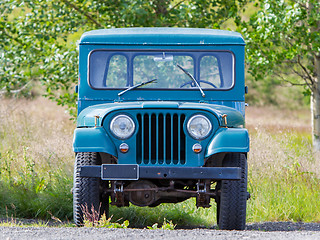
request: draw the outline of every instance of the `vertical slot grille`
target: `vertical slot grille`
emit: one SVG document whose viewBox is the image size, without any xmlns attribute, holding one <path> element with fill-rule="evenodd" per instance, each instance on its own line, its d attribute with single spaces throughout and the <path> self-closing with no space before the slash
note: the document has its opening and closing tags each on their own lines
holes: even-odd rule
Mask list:
<svg viewBox="0 0 320 240">
<path fill-rule="evenodd" d="M 169 113 L 149 114 L 137 114 L 137 118 L 139 125 L 139 130 L 137 136 L 136 150 L 137 154 L 137 163 L 146 165 L 163 164 L 179 164 L 183 165 L 186 161 L 186 155 L 185 151 L 186 139 L 183 129 L 183 124 L 185 120 L 185 114 Z"/>
</svg>

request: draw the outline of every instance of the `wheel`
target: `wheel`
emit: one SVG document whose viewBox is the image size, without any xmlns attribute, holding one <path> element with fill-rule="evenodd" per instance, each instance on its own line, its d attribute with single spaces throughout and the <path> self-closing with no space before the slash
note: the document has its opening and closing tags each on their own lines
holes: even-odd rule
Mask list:
<svg viewBox="0 0 320 240">
<path fill-rule="evenodd" d="M 186 82 L 181 85 L 180 84 L 180 88 L 184 88 L 183 87 L 190 84 L 192 86 L 190 87 L 195 87 L 195 84 L 193 80 L 192 81 Z M 216 85 L 215 85 L 212 83 L 208 81 L 200 80 L 198 82 L 200 86 L 200 83 L 205 83 L 212 86 L 212 87 L 217 88 Z"/>
<path fill-rule="evenodd" d="M 100 165 L 101 163 L 98 153 L 92 152 L 87 152 L 83 153 L 77 153 L 75 161 L 74 172 L 73 202 L 73 213 L 74 221 L 77 226 L 83 226 L 84 215 L 89 221 L 94 221 L 99 220 L 102 214 L 108 215 L 109 205 L 109 196 L 103 194 L 103 189 L 109 186 L 106 182 L 98 178 L 94 178 L 80 177 L 80 167 L 87 165 Z"/>
<path fill-rule="evenodd" d="M 216 196 L 217 196 L 215 200 L 216 200 L 216 215 L 217 223 L 219 223 L 220 215 L 220 199 L 221 185 L 221 181 L 219 181 L 218 183 L 217 181 L 216 190 Z"/>
<path fill-rule="evenodd" d="M 246 222 L 246 204 L 248 195 L 247 194 L 247 160 L 245 154 L 239 153 L 233 153 L 226 155 L 226 156 L 223 162 L 223 167 L 241 167 L 241 179 L 233 181 L 229 180 L 223 180 L 218 182 L 216 188 L 218 194 L 216 199 L 217 205 L 217 221 L 219 229 L 226 230 L 244 230 Z"/>
</svg>

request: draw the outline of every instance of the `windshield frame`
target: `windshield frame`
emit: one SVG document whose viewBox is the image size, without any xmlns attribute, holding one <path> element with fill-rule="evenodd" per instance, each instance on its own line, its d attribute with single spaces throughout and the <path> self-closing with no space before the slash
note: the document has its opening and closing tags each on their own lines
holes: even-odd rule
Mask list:
<svg viewBox="0 0 320 240">
<path fill-rule="evenodd" d="M 99 51 L 105 51 L 117 53 L 131 53 L 129 52 L 135 53 L 141 53 L 141 55 L 147 55 L 147 53 L 160 53 L 164 52 L 168 53 L 181 52 L 184 56 L 189 56 L 193 59 L 194 63 L 193 72 L 189 72 L 194 76 L 195 76 L 196 80 L 200 77 L 200 71 L 201 71 L 200 67 L 201 61 L 195 61 L 192 53 L 217 53 L 221 52 L 230 53 L 232 58 L 231 74 L 232 80 L 231 78 L 232 84 L 227 88 L 208 88 L 202 87 L 206 91 L 228 91 L 234 88 L 236 84 L 236 58 L 234 52 L 228 49 L 224 50 L 217 49 L 215 50 L 210 50 L 206 49 L 202 50 L 198 49 L 197 50 L 183 49 L 115 49 L 102 48 L 98 49 L 94 49 L 90 51 L 88 55 L 87 80 L 88 84 L 92 89 L 97 90 L 124 90 L 135 85 L 133 84 L 128 86 L 120 87 L 96 87 L 91 84 L 90 77 L 90 69 L 91 63 L 90 58 L 93 53 Z M 163 91 L 199 91 L 199 88 L 164 88 L 166 87 L 159 88 L 142 87 L 134 90 L 140 90 Z M 210 56 L 210 54 L 204 55 L 199 59 L 205 56 Z M 220 61 L 218 61 L 219 67 L 220 70 Z M 136 54 L 137 57 L 140 54 Z M 109 58 L 108 62 L 111 60 Z M 221 75 L 222 79 L 224 77 Z M 130 74 L 133 75 L 133 72 Z"/>
</svg>

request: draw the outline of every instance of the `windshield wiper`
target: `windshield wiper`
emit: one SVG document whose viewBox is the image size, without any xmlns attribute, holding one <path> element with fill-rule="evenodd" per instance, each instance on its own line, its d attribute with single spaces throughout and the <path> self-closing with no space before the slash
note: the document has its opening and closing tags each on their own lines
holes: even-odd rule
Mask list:
<svg viewBox="0 0 320 240">
<path fill-rule="evenodd" d="M 199 89 L 202 95 L 202 97 L 205 97 L 205 94 L 200 86 L 194 77 L 187 71 L 181 66 L 178 64 L 177 63 L 177 67 L 178 67 L 186 74 L 194 81 L 196 85 Z"/>
<path fill-rule="evenodd" d="M 148 84 L 151 83 L 156 82 L 157 79 L 152 79 L 154 80 L 151 80 L 137 84 L 128 88 L 123 91 L 119 93 L 118 92 L 118 96 L 120 96 L 127 92 L 128 91 L 135 89 Z"/>
</svg>

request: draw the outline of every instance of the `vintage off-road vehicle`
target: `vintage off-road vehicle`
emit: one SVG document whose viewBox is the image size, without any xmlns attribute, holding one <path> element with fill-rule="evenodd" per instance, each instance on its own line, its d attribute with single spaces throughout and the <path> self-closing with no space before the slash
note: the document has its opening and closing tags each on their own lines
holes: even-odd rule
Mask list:
<svg viewBox="0 0 320 240">
<path fill-rule="evenodd" d="M 74 133 L 73 149 L 76 154 L 73 191 L 74 203 L 74 222 L 81 227 L 83 223 L 83 215 L 85 211 L 94 211 L 108 214 L 109 204 L 120 207 L 127 206 L 131 203 L 138 206 L 154 207 L 162 203 L 177 203 L 192 197 L 196 197 L 196 206 L 207 208 L 215 201 L 217 205 L 217 221 L 220 229 L 244 229 L 246 219 L 247 183 L 247 153 L 249 149 L 249 139 L 245 124 L 244 48 L 245 44 L 242 36 L 238 33 L 228 31 L 204 29 L 160 28 L 126 28 L 90 31 L 82 35 L 79 46 L 79 84 L 76 89 L 78 93 L 78 110 L 77 127 Z"/>
</svg>

